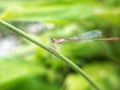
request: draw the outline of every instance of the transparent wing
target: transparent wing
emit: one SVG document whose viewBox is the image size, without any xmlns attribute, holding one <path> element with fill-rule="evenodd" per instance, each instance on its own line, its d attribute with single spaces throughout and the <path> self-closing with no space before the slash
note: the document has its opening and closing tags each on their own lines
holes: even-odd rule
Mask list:
<svg viewBox="0 0 120 90">
<path fill-rule="evenodd" d="M 77 35 L 78 36 L 73 36 L 67 39 L 76 40 L 89 40 L 96 39 L 102 36 L 102 32 L 99 30 L 92 30 L 94 31 L 90 31 Z"/>
</svg>

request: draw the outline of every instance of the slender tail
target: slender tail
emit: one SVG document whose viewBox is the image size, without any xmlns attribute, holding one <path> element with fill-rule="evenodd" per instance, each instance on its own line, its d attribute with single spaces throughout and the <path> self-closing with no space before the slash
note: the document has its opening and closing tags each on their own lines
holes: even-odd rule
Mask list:
<svg viewBox="0 0 120 90">
<path fill-rule="evenodd" d="M 120 38 L 99 38 L 101 39 L 97 39 L 95 40 L 100 40 L 111 41 L 115 41 L 120 40 Z"/>
</svg>

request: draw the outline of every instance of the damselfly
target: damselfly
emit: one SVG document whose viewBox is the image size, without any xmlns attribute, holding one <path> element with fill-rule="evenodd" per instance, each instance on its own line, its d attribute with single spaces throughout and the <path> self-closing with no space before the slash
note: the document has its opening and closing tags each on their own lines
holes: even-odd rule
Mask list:
<svg viewBox="0 0 120 90">
<path fill-rule="evenodd" d="M 120 40 L 120 38 L 116 37 L 108 38 L 102 38 L 102 32 L 99 30 L 92 30 L 94 31 L 90 31 L 77 35 L 78 36 L 74 36 L 67 38 L 59 38 L 55 39 L 53 38 L 51 39 L 52 43 L 57 44 L 68 42 L 82 42 L 95 41 L 113 41 Z"/>
</svg>

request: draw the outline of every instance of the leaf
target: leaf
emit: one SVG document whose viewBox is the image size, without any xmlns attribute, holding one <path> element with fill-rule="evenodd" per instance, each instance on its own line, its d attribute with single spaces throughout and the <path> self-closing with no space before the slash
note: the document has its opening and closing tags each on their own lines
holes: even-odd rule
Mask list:
<svg viewBox="0 0 120 90">
<path fill-rule="evenodd" d="M 3 59 L 5 60 L 0 60 L 0 89 L 2 90 L 6 90 L 10 89 L 9 90 L 17 85 L 26 81 L 29 77 L 42 73 L 44 73 L 44 69 L 37 66 L 33 64 L 28 63 L 19 59 L 18 60 L 12 59 L 7 60 Z"/>
</svg>

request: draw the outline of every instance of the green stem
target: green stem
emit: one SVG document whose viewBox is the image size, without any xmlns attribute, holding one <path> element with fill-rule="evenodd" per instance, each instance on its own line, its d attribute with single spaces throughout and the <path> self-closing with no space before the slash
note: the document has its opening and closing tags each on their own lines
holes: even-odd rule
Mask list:
<svg viewBox="0 0 120 90">
<path fill-rule="evenodd" d="M 4 26 L 10 30 L 18 34 L 26 39 L 30 41 L 36 45 L 46 50 L 52 54 L 59 58 L 67 64 L 73 69 L 79 73 L 93 86 L 96 90 L 100 90 L 100 89 L 96 84 L 94 81 L 93 82 L 87 74 L 86 76 L 86 73 L 80 68 L 70 60 L 64 56 L 63 55 L 52 48 L 50 47 L 48 47 L 44 45 L 40 42 L 36 40 L 32 37 L 31 37 L 27 34 L 21 30 L 17 28 L 12 25 L 11 25 L 8 23 L 2 20 L 0 20 L 0 24 Z"/>
</svg>

